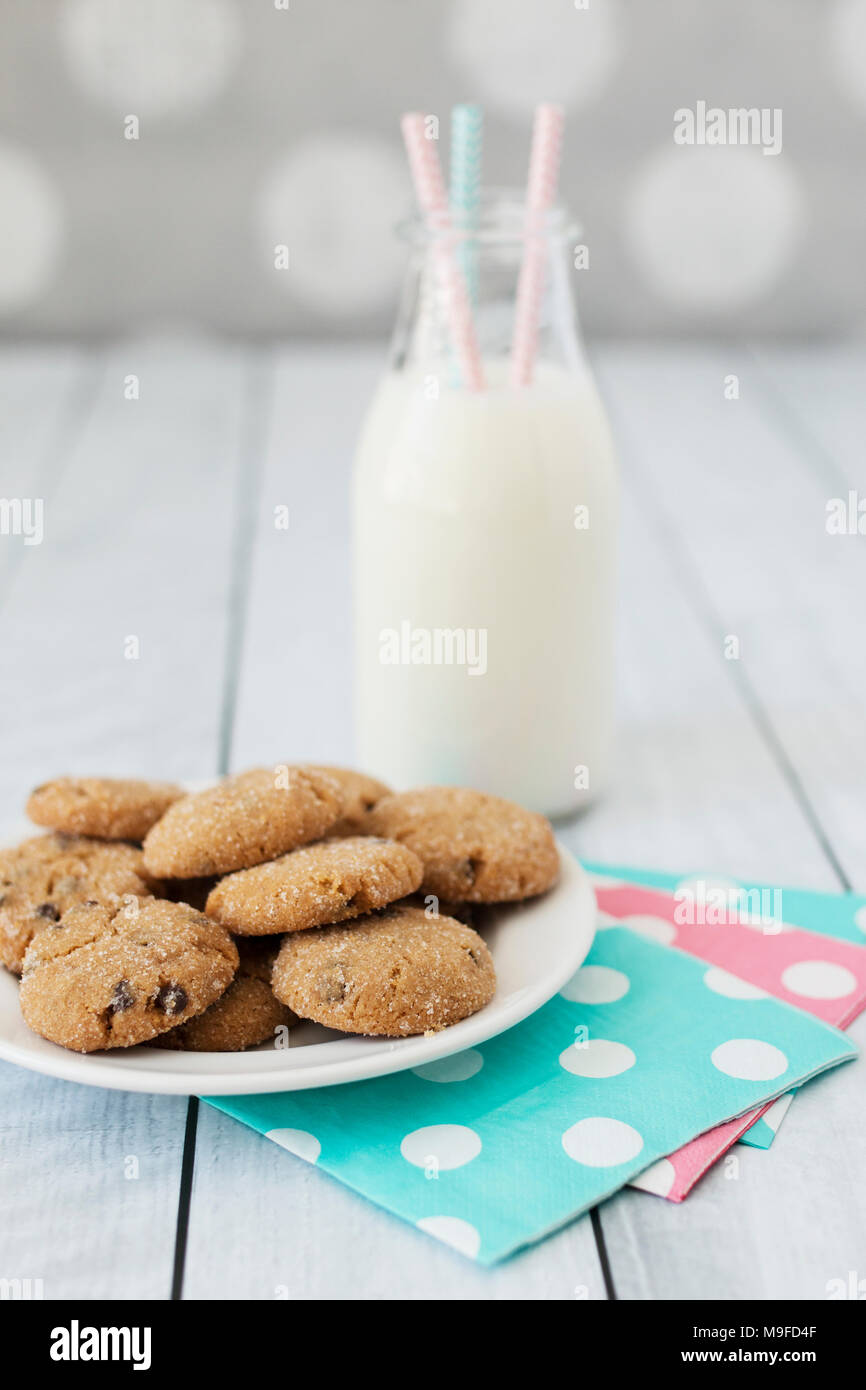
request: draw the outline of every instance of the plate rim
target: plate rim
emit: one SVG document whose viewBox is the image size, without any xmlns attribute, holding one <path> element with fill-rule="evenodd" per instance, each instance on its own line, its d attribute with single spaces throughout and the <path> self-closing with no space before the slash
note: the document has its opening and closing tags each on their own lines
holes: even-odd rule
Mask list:
<svg viewBox="0 0 866 1390">
<path fill-rule="evenodd" d="M 496 999 L 476 1014 L 429 1037 L 422 1035 L 401 1039 L 370 1039 L 383 1047 L 373 1055 L 313 1063 L 297 1070 L 274 1068 L 273 1073 L 216 1072 L 213 1076 L 166 1065 L 164 1072 L 124 1067 L 121 1048 L 112 1053 L 77 1053 L 49 1043 L 50 1050 L 43 1055 L 0 1037 L 0 1058 L 34 1072 L 79 1084 L 134 1093 L 197 1096 L 261 1095 L 334 1086 L 381 1077 L 448 1057 L 498 1036 L 525 1020 L 553 998 L 586 959 L 596 934 L 596 900 L 589 875 L 575 855 L 557 838 L 560 862 L 566 861 L 576 897 L 570 908 L 575 922 L 574 947 L 541 983 L 516 992 L 509 1005 L 502 1004 L 492 1015 L 488 1014 Z M 294 1049 L 308 1054 L 316 1048 L 331 1048 L 343 1038 Z M 185 1053 L 165 1050 L 159 1056 L 180 1062 Z"/>
</svg>

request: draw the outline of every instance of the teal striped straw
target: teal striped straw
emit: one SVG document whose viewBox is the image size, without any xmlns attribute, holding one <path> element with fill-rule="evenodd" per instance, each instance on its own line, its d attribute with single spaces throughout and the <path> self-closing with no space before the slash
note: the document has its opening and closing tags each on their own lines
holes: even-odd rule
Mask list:
<svg viewBox="0 0 866 1390">
<path fill-rule="evenodd" d="M 460 231 L 470 233 L 478 229 L 480 215 L 483 138 L 483 113 L 480 106 L 473 104 L 458 104 L 451 109 L 450 200 L 453 224 Z M 460 240 L 457 250 L 457 260 L 466 285 L 470 306 L 474 308 L 478 297 L 478 259 L 476 242 L 471 238 Z M 455 363 L 452 374 L 455 382 L 459 384 L 459 372 Z"/>
</svg>

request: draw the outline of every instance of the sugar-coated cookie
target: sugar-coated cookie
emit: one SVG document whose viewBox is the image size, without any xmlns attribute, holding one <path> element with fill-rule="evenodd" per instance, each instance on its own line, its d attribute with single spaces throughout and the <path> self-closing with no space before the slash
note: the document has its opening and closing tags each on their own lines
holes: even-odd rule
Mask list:
<svg viewBox="0 0 866 1390">
<path fill-rule="evenodd" d="M 13 848 L 0 851 L 0 962 L 16 974 L 20 972 L 25 952 L 33 936 L 44 927 L 56 923 L 69 908 L 88 900 L 117 904 L 127 894 L 145 897 L 161 890 L 161 885 L 146 871 L 141 851 L 134 846 L 57 833 L 34 837 Z"/>
<path fill-rule="evenodd" d="M 213 1052 L 241 1051 L 268 1041 L 274 1043 L 280 1030 L 291 1028 L 298 1022 L 297 1016 L 274 996 L 270 981 L 272 968 L 280 943 L 272 938 L 249 938 L 237 941 L 239 962 L 237 974 L 225 992 L 201 1014 L 161 1035 L 155 1041 L 158 1046 L 181 1050 Z"/>
<path fill-rule="evenodd" d="M 482 938 L 472 929 L 452 919 L 401 904 L 353 923 L 291 934 L 285 937 L 274 967 L 272 981 L 275 994 L 300 1016 L 344 1032 L 397 1037 L 440 1030 L 482 1009 L 494 995 L 496 981 L 492 958 Z"/>
<path fill-rule="evenodd" d="M 422 875 L 422 861 L 406 846 L 382 838 L 357 836 L 321 842 L 295 850 L 275 860 L 230 875 L 220 880 L 208 897 L 205 911 L 234 933 L 252 936 L 296 931 L 349 920 L 393 903 L 418 888 Z"/>
<path fill-rule="evenodd" d="M 228 932 L 188 906 L 159 900 L 130 898 L 120 907 L 84 904 L 70 909 L 53 928 L 38 932 L 25 955 L 19 1000 L 24 1018 L 35 1033 L 80 1053 L 134 1045 L 151 1039 L 208 1008 L 230 985 L 238 964 L 238 952 Z"/>
<path fill-rule="evenodd" d="M 431 787 L 387 796 L 371 812 L 370 821 L 374 832 L 397 840 L 411 848 L 424 862 L 422 892 L 435 894 L 444 901 L 495 902 L 517 901 L 544 892 L 556 882 L 559 870 L 558 854 L 551 826 L 543 816 L 501 798 L 468 789 L 448 787 Z"/>
<path fill-rule="evenodd" d="M 329 837 L 346 837 L 370 833 L 370 813 L 383 797 L 390 794 L 391 789 L 385 784 L 370 776 L 350 769 L 323 765 L 312 769 L 327 774 L 337 782 L 343 797 L 343 811 L 339 821 L 328 831 Z"/>
<path fill-rule="evenodd" d="M 342 811 L 342 797 L 337 783 L 326 774 L 308 767 L 285 767 L 257 769 L 225 778 L 220 784 L 176 801 L 147 835 L 144 845 L 145 862 L 151 872 L 169 878 L 195 878 L 237 870 L 264 862 L 322 835 L 337 821 Z"/>
<path fill-rule="evenodd" d="M 184 788 L 171 783 L 132 779 L 63 777 L 43 784 L 32 792 L 27 803 L 27 813 L 34 823 L 58 831 L 115 840 L 141 841 L 173 802 L 185 795 Z"/>
</svg>

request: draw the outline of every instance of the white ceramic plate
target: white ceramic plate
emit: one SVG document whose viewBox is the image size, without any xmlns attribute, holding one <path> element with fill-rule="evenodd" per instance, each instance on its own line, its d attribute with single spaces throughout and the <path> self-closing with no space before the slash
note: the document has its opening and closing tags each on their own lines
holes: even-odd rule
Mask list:
<svg viewBox="0 0 866 1390">
<path fill-rule="evenodd" d="M 242 1053 L 184 1053 L 142 1046 L 102 1053 L 75 1054 L 45 1040 L 30 1031 L 19 1014 L 17 981 L 0 967 L 0 1057 L 35 1071 L 79 1083 L 137 1092 L 209 1095 L 267 1093 L 319 1087 L 367 1079 L 432 1062 L 488 1040 L 526 1018 L 557 993 L 587 956 L 595 931 L 595 899 L 589 880 L 577 861 L 560 845 L 561 875 L 557 887 L 542 897 L 516 906 L 491 909 L 480 929 L 494 957 L 498 983 L 493 1001 L 479 1013 L 434 1035 L 391 1040 L 347 1036 L 307 1022 L 289 1031 L 289 1047 L 277 1049 L 269 1045 Z"/>
</svg>

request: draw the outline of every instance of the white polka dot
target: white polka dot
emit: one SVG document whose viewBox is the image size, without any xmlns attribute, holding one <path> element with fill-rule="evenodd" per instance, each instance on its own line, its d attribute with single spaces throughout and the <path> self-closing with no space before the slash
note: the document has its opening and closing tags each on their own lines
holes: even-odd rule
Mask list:
<svg viewBox="0 0 866 1390">
<path fill-rule="evenodd" d="M 769 917 L 765 918 L 759 914 L 750 914 L 744 911 L 739 913 L 732 925 L 738 925 L 768 936 L 777 936 L 792 929 L 789 925 L 781 921 Z"/>
<path fill-rule="evenodd" d="M 58 193 L 38 164 L 26 151 L 5 142 L 0 144 L 0 287 L 0 312 L 14 311 L 27 304 L 42 292 L 54 274 L 62 242 L 62 207 Z"/>
<path fill-rule="evenodd" d="M 452 1056 L 437 1060 L 412 1069 L 414 1075 L 431 1082 L 442 1083 L 458 1082 L 469 1079 L 478 1073 L 483 1067 L 484 1059 L 481 1053 L 472 1048 Z"/>
<path fill-rule="evenodd" d="M 568 1129 L 562 1136 L 562 1144 L 569 1157 L 585 1166 L 596 1167 L 607 1167 L 619 1165 L 632 1159 L 643 1149 L 643 1140 L 638 1131 L 626 1123 L 609 1117 L 589 1117 L 579 1121 Z"/>
<path fill-rule="evenodd" d="M 417 1227 L 469 1257 L 476 1258 L 480 1246 L 480 1234 L 472 1224 L 460 1218 L 445 1216 L 429 1216 L 416 1221 Z"/>
<path fill-rule="evenodd" d="M 717 994 L 734 999 L 749 1000 L 764 999 L 768 997 L 766 992 L 753 984 L 734 975 L 719 967 L 713 966 L 706 971 L 703 977 L 703 983 L 712 991 Z"/>
<path fill-rule="evenodd" d="M 619 1075 L 634 1066 L 636 1059 L 634 1052 L 626 1045 L 615 1041 L 603 1039 L 589 1039 L 583 1047 L 573 1043 L 560 1054 L 559 1061 L 562 1068 L 575 1075 L 590 1078 L 604 1078 Z"/>
<path fill-rule="evenodd" d="M 742 895 L 745 891 L 741 885 L 731 878 L 692 875 L 679 880 L 676 884 L 674 890 L 675 895 L 694 897 L 699 900 L 705 901 L 712 896 L 723 894 L 727 900 L 732 901 L 737 897 Z"/>
<path fill-rule="evenodd" d="M 71 75 L 91 97 L 122 115 L 134 114 L 143 120 L 198 111 L 212 99 L 224 85 L 242 46 L 240 18 L 233 0 L 146 0 L 67 0 L 61 14 L 61 41 Z"/>
<path fill-rule="evenodd" d="M 630 981 L 624 973 L 612 968 L 603 966 L 584 966 L 578 970 L 560 992 L 561 997 L 572 1002 L 591 1004 L 613 1003 L 623 997 L 629 989 Z"/>
<path fill-rule="evenodd" d="M 260 197 L 257 216 L 264 263 L 268 271 L 287 292 L 324 315 L 340 317 L 376 310 L 391 299 L 406 255 L 394 233 L 394 224 L 410 210 L 411 196 L 406 170 L 395 145 L 347 131 L 344 135 L 313 136 L 270 173 Z M 288 246 L 289 269 L 274 270 L 274 247 Z"/>
<path fill-rule="evenodd" d="M 866 904 L 856 909 L 854 916 L 854 924 L 861 933 L 866 937 Z"/>
<path fill-rule="evenodd" d="M 421 1168 L 432 1167 L 439 1172 L 463 1166 L 478 1156 L 482 1147 L 481 1139 L 473 1129 L 462 1125 L 440 1124 L 420 1128 L 406 1135 L 400 1146 L 401 1155 L 410 1163 Z"/>
<path fill-rule="evenodd" d="M 781 983 L 791 992 L 805 998 L 826 1000 L 844 998 L 857 988 L 857 979 L 849 969 L 839 964 L 822 960 L 805 960 L 790 965 L 782 972 Z"/>
<path fill-rule="evenodd" d="M 626 924 L 622 920 L 608 913 L 601 910 L 597 910 L 596 917 L 596 926 L 597 930 L 606 930 L 615 927 L 620 927 Z"/>
<path fill-rule="evenodd" d="M 596 0 L 584 10 L 564 0 L 502 0 L 454 0 L 448 40 L 454 60 L 470 76 L 473 86 L 490 106 L 505 113 L 521 117 L 531 112 L 543 93 L 545 99 L 576 109 L 593 101 L 604 88 L 619 56 L 620 6 L 613 0 Z"/>
<path fill-rule="evenodd" d="M 736 1038 L 715 1047 L 711 1055 L 712 1064 L 720 1071 L 733 1078 L 754 1081 L 772 1080 L 782 1075 L 788 1069 L 788 1060 L 784 1053 L 773 1045 L 761 1040 L 746 1038 Z"/>
<path fill-rule="evenodd" d="M 314 1135 L 304 1130 L 289 1128 L 279 1128 L 268 1131 L 266 1137 L 308 1162 L 316 1163 L 320 1155 L 321 1145 Z"/>
<path fill-rule="evenodd" d="M 829 31 L 831 59 L 841 86 L 850 100 L 859 107 L 866 109 L 866 0 L 836 0 Z"/>
<path fill-rule="evenodd" d="M 668 1158 L 662 1158 L 631 1180 L 631 1186 L 664 1197 L 670 1193 L 675 1182 L 676 1174 L 674 1166 Z"/>
<path fill-rule="evenodd" d="M 674 304 L 696 315 L 709 311 L 728 315 L 766 294 L 786 272 L 794 256 L 806 219 L 800 184 L 787 156 L 767 157 L 755 146 L 677 146 L 670 144 L 658 149 L 639 170 L 628 200 L 626 230 L 633 257 L 653 289 Z"/>
<path fill-rule="evenodd" d="M 595 890 L 608 891 L 631 886 L 623 880 L 607 876 L 593 871 L 585 870 L 586 874 Z"/>
<path fill-rule="evenodd" d="M 649 914 L 628 915 L 623 924 L 643 936 L 662 944 L 670 944 L 675 941 L 677 933 L 675 925 L 661 917 Z"/>
</svg>

